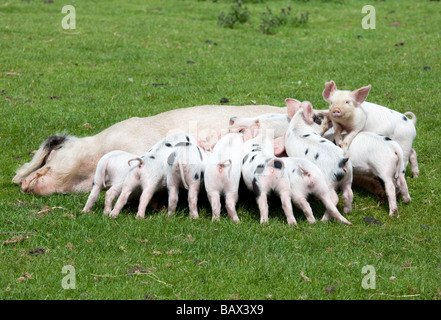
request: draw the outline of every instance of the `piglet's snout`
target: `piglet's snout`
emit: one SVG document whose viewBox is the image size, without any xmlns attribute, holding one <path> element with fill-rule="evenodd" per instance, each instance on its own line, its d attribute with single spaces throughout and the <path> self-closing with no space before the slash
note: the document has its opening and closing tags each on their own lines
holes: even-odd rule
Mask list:
<svg viewBox="0 0 441 320">
<path fill-rule="evenodd" d="M 335 108 L 331 110 L 332 116 L 335 117 L 342 117 L 343 115 L 343 114 L 342 110 L 338 108 Z"/>
</svg>

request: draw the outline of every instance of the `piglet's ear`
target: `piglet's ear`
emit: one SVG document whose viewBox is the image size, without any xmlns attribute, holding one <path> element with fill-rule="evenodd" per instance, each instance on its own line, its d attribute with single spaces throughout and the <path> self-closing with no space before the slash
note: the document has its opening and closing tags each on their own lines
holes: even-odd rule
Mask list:
<svg viewBox="0 0 441 320">
<path fill-rule="evenodd" d="M 322 94 L 325 101 L 330 102 L 330 98 L 332 95 L 337 89 L 337 88 L 334 81 L 332 79 L 330 82 L 326 82 L 325 85 L 325 89 L 324 89 Z"/>
<path fill-rule="evenodd" d="M 277 156 L 279 156 L 284 152 L 285 148 L 285 134 L 284 136 L 276 138 L 274 141 L 274 154 Z"/>
<path fill-rule="evenodd" d="M 363 87 L 352 92 L 353 95 L 357 104 L 361 104 L 364 102 L 368 95 L 370 91 L 371 87 L 371 85 L 369 85 L 364 87 Z"/>
<path fill-rule="evenodd" d="M 295 114 L 300 108 L 300 101 L 290 98 L 286 98 L 285 101 L 287 105 L 287 110 L 289 118 L 292 119 Z"/>
<path fill-rule="evenodd" d="M 312 125 L 313 123 L 313 115 L 314 115 L 312 106 L 311 102 L 307 101 L 303 101 L 301 104 L 301 106 L 303 110 L 303 117 L 307 124 Z"/>
</svg>

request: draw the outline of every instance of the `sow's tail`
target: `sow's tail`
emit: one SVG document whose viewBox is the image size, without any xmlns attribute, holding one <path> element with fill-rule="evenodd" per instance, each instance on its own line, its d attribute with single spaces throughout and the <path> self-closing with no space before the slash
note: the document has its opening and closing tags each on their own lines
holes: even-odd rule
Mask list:
<svg viewBox="0 0 441 320">
<path fill-rule="evenodd" d="M 64 135 L 55 135 L 50 137 L 44 142 L 41 145 L 30 162 L 25 164 L 20 168 L 16 172 L 16 176 L 12 179 L 12 183 L 19 184 L 31 173 L 44 166 L 52 151 L 61 148 L 66 141 L 72 137 Z"/>
</svg>

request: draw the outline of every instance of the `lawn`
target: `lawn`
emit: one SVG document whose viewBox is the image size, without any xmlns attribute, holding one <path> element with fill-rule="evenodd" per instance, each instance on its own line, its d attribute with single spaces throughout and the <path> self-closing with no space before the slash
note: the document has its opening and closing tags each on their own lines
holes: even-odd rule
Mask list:
<svg viewBox="0 0 441 320">
<path fill-rule="evenodd" d="M 410 299 L 429 300 L 441 298 L 441 233 L 440 208 L 441 76 L 441 1 L 372 1 L 376 15 L 376 29 L 362 29 L 364 1 L 287 1 L 245 1 L 250 20 L 228 29 L 218 24 L 219 13 L 230 11 L 233 1 L 161 0 L 104 1 L 10 0 L 0 2 L 0 148 L 0 299 L 147 299 L 152 300 L 245 299 L 280 300 L 305 299 Z M 387 204 L 361 189 L 354 188 L 353 212 L 346 217 L 354 224 L 348 227 L 334 221 L 309 225 L 300 210 L 295 210 L 298 227 L 289 227 L 277 198 L 271 198 L 270 224 L 260 225 L 257 207 L 250 192 L 242 191 L 238 206 L 239 224 L 231 222 L 224 211 L 220 222 L 213 222 L 206 197 L 201 191 L 199 220 L 190 220 L 185 201 L 181 201 L 177 214 L 169 219 L 161 203 L 165 203 L 164 195 L 158 196 L 160 206 L 148 209 L 145 220 L 135 220 L 136 204 L 127 207 L 115 221 L 103 215 L 104 191 L 90 214 L 80 213 L 89 194 L 58 194 L 46 197 L 23 193 L 11 181 L 17 168 L 31 159 L 30 153 L 52 134 L 63 132 L 81 137 L 95 134 L 115 123 L 134 116 L 145 117 L 176 108 L 207 104 L 219 104 L 224 97 L 233 105 L 260 104 L 283 106 L 286 97 L 311 101 L 315 108 L 328 108 L 321 95 L 325 82 L 333 79 L 340 89 L 352 90 L 369 84 L 373 87 L 367 100 L 402 112 L 411 111 L 418 117 L 414 148 L 418 154 L 420 177 L 412 178 L 409 167 L 406 176 L 412 201 L 409 205 L 399 201 L 399 217 L 389 217 Z M 274 28 L 270 35 L 258 28 L 268 6 L 275 16 L 289 6 L 293 17 L 309 12 L 307 23 L 299 25 L 290 23 Z M 63 29 L 61 22 L 67 14 L 61 12 L 64 5 L 74 5 L 76 15 L 76 29 Z M 314 215 L 320 220 L 324 208 L 314 202 Z M 368 223 L 364 218 L 374 218 L 382 224 Z"/>
</svg>

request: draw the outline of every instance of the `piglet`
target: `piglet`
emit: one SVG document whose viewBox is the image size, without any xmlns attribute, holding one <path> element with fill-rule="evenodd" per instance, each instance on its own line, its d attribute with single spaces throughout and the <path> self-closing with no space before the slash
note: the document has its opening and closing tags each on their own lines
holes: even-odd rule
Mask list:
<svg viewBox="0 0 441 320">
<path fill-rule="evenodd" d="M 338 196 L 336 190 L 341 189 L 343 195 L 344 205 L 344 213 L 350 213 L 352 209 L 353 192 L 351 188 L 352 180 L 352 164 L 345 152 L 330 141 L 321 136 L 328 130 L 331 124 L 324 112 L 313 110 L 312 105 L 309 101 L 300 102 L 297 100 L 288 98 L 286 100 L 288 108 L 288 114 L 292 119 L 284 137 L 277 143 L 277 149 L 285 147 L 288 156 L 293 157 L 302 157 L 306 158 L 319 167 L 323 174 L 331 194 L 334 204 L 338 204 Z M 331 213 L 327 210 L 325 213 L 324 220 L 328 219 Z"/>
<path fill-rule="evenodd" d="M 205 165 L 204 178 L 205 189 L 212 208 L 212 221 L 219 220 L 221 208 L 220 196 L 223 194 L 225 198 L 225 205 L 230 218 L 235 222 L 239 222 L 236 210 L 236 204 L 238 200 L 238 193 L 241 175 L 241 167 L 243 144 L 243 134 L 239 133 L 228 133 L 221 138 L 214 147 L 213 152 L 208 155 Z"/>
<path fill-rule="evenodd" d="M 135 166 L 131 166 L 128 161 L 132 159 L 137 159 L 135 154 L 119 150 L 115 150 L 108 153 L 101 157 L 97 165 L 96 172 L 95 171 L 93 186 L 86 203 L 82 211 L 83 213 L 89 212 L 92 207 L 98 198 L 101 190 L 109 186 L 111 187 L 106 192 L 104 214 L 108 215 L 112 208 L 113 200 L 120 195 L 123 185 L 125 179 L 131 170 L 133 170 Z"/>
<path fill-rule="evenodd" d="M 330 112 L 329 115 L 334 127 L 336 144 L 347 150 L 355 137 L 358 133 L 367 131 L 387 136 L 398 143 L 403 151 L 405 168 L 410 161 L 412 173 L 414 177 L 419 176 L 419 172 L 416 151 L 411 147 L 416 136 L 416 116 L 411 112 L 407 112 L 403 114 L 385 107 L 365 101 L 371 89 L 370 85 L 358 89 L 353 91 L 342 90 L 338 90 L 333 80 L 326 83 L 323 92 L 323 98 L 330 104 L 329 108 Z M 342 133 L 346 130 L 347 134 L 343 139 Z M 411 116 L 411 120 L 406 116 Z"/>
<path fill-rule="evenodd" d="M 259 123 L 259 128 L 262 130 L 274 130 L 274 138 L 280 137 L 284 135 L 290 123 L 290 119 L 286 113 L 266 113 L 255 117 L 240 117 L 236 116 L 230 118 L 229 123 L 229 127 L 230 131 L 236 129 L 246 129 L 256 125 L 256 123 Z"/>
<path fill-rule="evenodd" d="M 331 194 L 322 172 L 318 167 L 306 158 L 284 157 L 279 159 L 284 162 L 284 169 L 289 177 L 291 192 L 291 199 L 293 203 L 303 211 L 309 223 L 315 223 L 315 219 L 311 207 L 307 200 L 308 195 L 313 194 L 323 203 L 327 211 L 337 220 L 346 224 L 351 224 L 347 219 L 342 216 L 332 201 Z M 327 220 L 329 216 L 324 216 L 323 220 Z"/>
<path fill-rule="evenodd" d="M 348 151 L 352 163 L 354 176 L 359 176 L 378 177 L 384 184 L 384 188 L 388 199 L 389 207 L 389 215 L 394 215 L 398 210 L 396 198 L 396 185 L 405 202 L 410 202 L 411 200 L 404 174 L 405 169 L 404 165 L 403 152 L 399 144 L 388 137 L 369 132 L 361 132 L 353 138 Z"/>
<path fill-rule="evenodd" d="M 293 212 L 291 201 L 291 196 L 290 181 L 284 171 L 284 164 L 282 160 L 274 156 L 273 137 L 267 134 L 267 132 L 262 130 L 253 138 L 248 140 L 244 143 L 242 161 L 242 177 L 248 189 L 254 192 L 260 213 L 260 223 L 268 223 L 268 207 L 267 196 L 270 191 L 275 191 L 280 197 L 283 209 L 287 219 L 288 224 L 293 225 L 297 225 Z M 252 127 L 248 130 L 254 130 Z"/>
<path fill-rule="evenodd" d="M 178 203 L 179 189 L 183 187 L 188 191 L 188 201 L 190 212 L 190 217 L 194 219 L 198 218 L 198 211 L 197 209 L 198 197 L 204 166 L 206 155 L 205 150 L 202 150 L 198 145 L 196 140 L 191 136 L 187 135 L 186 140 L 175 144 L 173 150 L 169 155 L 167 159 L 166 170 L 166 182 L 169 195 L 168 214 L 170 215 L 174 214 Z"/>
<path fill-rule="evenodd" d="M 144 218 L 146 207 L 155 193 L 159 190 L 166 187 L 167 178 L 166 169 L 167 159 L 174 150 L 174 145 L 188 142 L 190 138 L 188 134 L 173 134 L 161 140 L 157 143 L 145 154 L 140 157 L 137 157 L 132 160 L 138 160 L 140 164 L 135 169 L 131 170 L 124 181 L 121 193 L 116 203 L 109 216 L 112 218 L 116 218 L 121 210 L 127 202 L 131 193 L 141 187 L 142 191 L 140 198 L 136 218 L 140 219 Z"/>
</svg>

